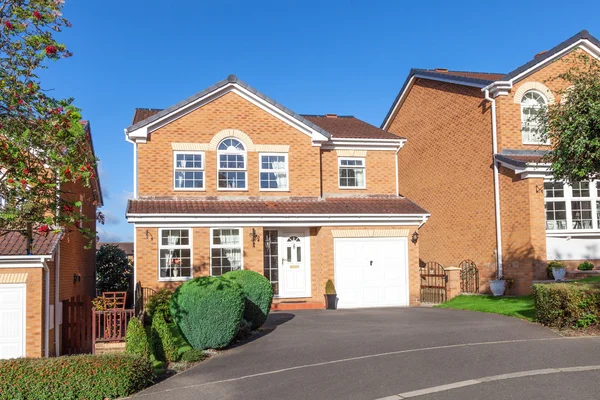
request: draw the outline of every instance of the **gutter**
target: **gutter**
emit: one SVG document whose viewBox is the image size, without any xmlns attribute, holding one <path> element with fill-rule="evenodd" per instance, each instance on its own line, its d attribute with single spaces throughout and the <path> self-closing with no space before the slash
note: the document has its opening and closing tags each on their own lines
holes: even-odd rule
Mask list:
<svg viewBox="0 0 600 400">
<path fill-rule="evenodd" d="M 398 158 L 398 154 L 401 149 L 402 148 L 404 143 L 402 143 L 398 148 L 395 153 L 395 165 L 396 185 L 396 195 L 399 196 L 400 196 L 399 191 L 399 171 Z"/>
<path fill-rule="evenodd" d="M 137 183 L 137 163 L 138 165 L 137 148 L 138 144 L 135 140 L 131 140 L 128 135 L 126 128 L 125 131 L 125 137 L 127 142 L 132 143 L 133 147 L 133 196 L 136 200 L 138 196 Z M 135 292 L 135 285 L 137 285 L 137 251 L 136 228 L 134 223 L 133 230 L 134 254 L 133 276 L 134 286 L 134 294 Z"/>
<path fill-rule="evenodd" d="M 493 148 L 492 153 L 493 164 L 494 186 L 495 217 L 496 223 L 496 243 L 497 271 L 497 278 L 501 278 L 503 275 L 502 246 L 501 223 L 500 201 L 499 186 L 499 174 L 498 165 L 495 156 L 498 152 L 497 137 L 496 103 L 494 99 L 490 97 L 488 87 L 483 89 L 485 95 L 485 99 L 491 103 L 492 129 L 492 144 Z"/>
<path fill-rule="evenodd" d="M 54 317 L 55 321 L 54 325 L 55 333 L 55 356 L 60 356 L 60 348 L 59 325 L 59 315 L 57 311 L 59 304 L 59 292 L 60 284 L 59 286 L 60 266 L 60 243 L 58 243 L 55 259 L 55 298 Z"/>
<path fill-rule="evenodd" d="M 46 358 L 49 357 L 49 319 L 50 297 L 50 270 L 45 259 L 42 263 L 43 268 L 45 272 L 45 298 L 44 323 L 45 327 L 44 344 L 44 355 Z M 56 326 L 55 327 L 55 331 L 57 331 Z"/>
</svg>

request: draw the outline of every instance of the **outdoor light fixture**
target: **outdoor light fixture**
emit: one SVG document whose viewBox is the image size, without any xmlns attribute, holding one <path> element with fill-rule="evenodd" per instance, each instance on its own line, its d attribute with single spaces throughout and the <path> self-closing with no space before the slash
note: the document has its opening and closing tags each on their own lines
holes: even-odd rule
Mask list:
<svg viewBox="0 0 600 400">
<path fill-rule="evenodd" d="M 254 228 L 252 228 L 252 232 L 249 235 L 252 241 L 253 248 L 255 247 L 255 243 L 258 242 L 260 242 L 260 238 L 259 234 L 256 233 L 256 229 Z"/>
<path fill-rule="evenodd" d="M 416 244 L 418 240 L 419 235 L 417 231 L 413 231 L 415 232 L 412 235 L 412 242 Z"/>
<path fill-rule="evenodd" d="M 76 283 L 81 281 L 81 276 L 75 273 L 73 279 L 73 283 L 76 284 Z"/>
</svg>

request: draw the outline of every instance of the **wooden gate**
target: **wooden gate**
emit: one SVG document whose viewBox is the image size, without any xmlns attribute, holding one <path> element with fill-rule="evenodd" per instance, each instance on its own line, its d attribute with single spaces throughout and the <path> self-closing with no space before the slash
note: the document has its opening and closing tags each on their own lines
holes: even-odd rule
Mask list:
<svg viewBox="0 0 600 400">
<path fill-rule="evenodd" d="M 465 260 L 459 264 L 461 281 L 461 292 L 466 293 L 479 293 L 479 274 L 478 269 L 476 265 L 473 261 L 469 260 Z"/>
<path fill-rule="evenodd" d="M 436 262 L 429 262 L 420 268 L 420 276 L 421 280 L 420 291 L 420 297 L 421 303 L 431 303 L 435 304 L 444 302 L 446 299 L 446 290 L 447 276 L 442 265 Z"/>
<path fill-rule="evenodd" d="M 68 300 L 63 301 L 62 345 L 61 350 L 61 354 L 66 355 L 88 353 L 92 353 L 92 308 L 91 297 L 83 295 L 75 296 Z"/>
</svg>

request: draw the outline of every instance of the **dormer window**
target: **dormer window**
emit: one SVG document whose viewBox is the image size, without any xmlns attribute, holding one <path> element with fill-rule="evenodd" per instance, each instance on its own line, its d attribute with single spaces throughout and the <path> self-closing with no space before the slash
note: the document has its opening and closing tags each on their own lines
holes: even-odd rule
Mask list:
<svg viewBox="0 0 600 400">
<path fill-rule="evenodd" d="M 521 100 L 522 137 L 523 144 L 551 144 L 543 136 L 542 128 L 536 118 L 539 113 L 548 103 L 546 97 L 540 92 L 536 90 L 530 90 L 524 94 Z"/>
<path fill-rule="evenodd" d="M 227 138 L 220 142 L 217 148 L 218 162 L 218 190 L 247 190 L 247 155 L 245 146 L 238 140 L 234 138 Z"/>
</svg>

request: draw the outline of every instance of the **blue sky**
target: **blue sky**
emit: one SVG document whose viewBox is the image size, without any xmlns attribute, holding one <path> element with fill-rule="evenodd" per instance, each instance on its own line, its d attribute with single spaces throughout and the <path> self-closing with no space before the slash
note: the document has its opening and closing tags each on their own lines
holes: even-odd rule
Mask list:
<svg viewBox="0 0 600 400">
<path fill-rule="evenodd" d="M 530 60 L 538 52 L 548 49 L 585 28 L 600 38 L 600 3 L 593 1 L 577 3 L 578 11 L 568 9 L 564 1 L 430 1 L 422 2 L 388 1 L 266 1 L 124 0 L 88 1 L 66 0 L 64 14 L 74 25 L 59 37 L 74 53 L 74 57 L 52 64 L 42 75 L 44 86 L 55 90 L 55 96 L 72 97 L 91 123 L 105 198 L 106 225 L 98 227 L 101 241 L 132 240 L 132 228 L 125 220 L 126 199 L 132 194 L 132 146 L 124 140 L 123 129 L 130 125 L 135 107 L 165 108 L 233 74 L 298 113 L 318 114 L 331 113 L 354 115 L 377 126 L 381 123 L 411 67 L 493 72 L 507 72 Z"/>
</svg>

